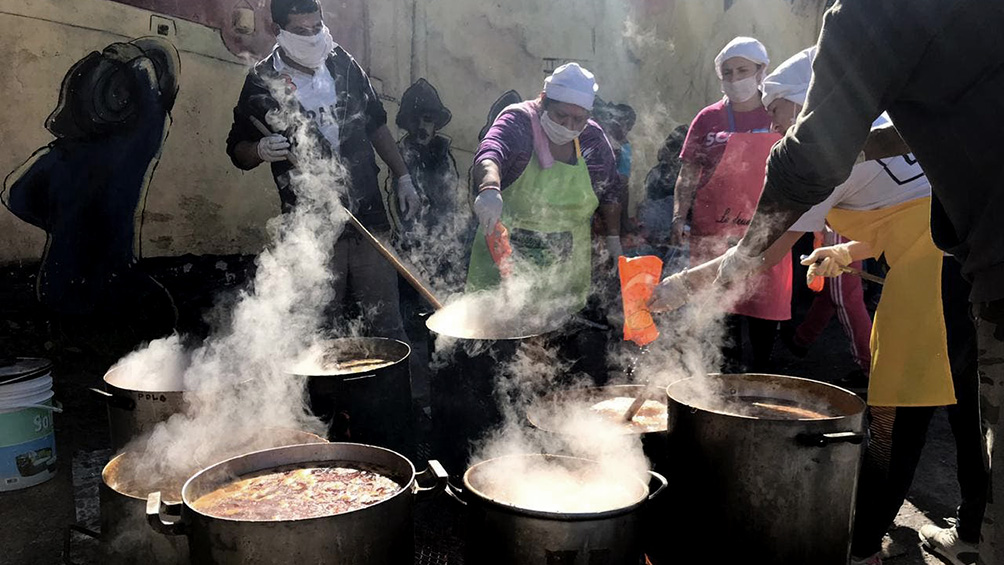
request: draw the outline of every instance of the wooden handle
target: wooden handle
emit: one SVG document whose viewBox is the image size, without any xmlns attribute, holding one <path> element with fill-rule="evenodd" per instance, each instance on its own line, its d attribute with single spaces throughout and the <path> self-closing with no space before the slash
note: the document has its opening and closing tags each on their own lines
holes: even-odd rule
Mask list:
<svg viewBox="0 0 1004 565">
<path fill-rule="evenodd" d="M 350 222 L 368 243 L 376 249 L 385 259 L 389 261 L 402 277 L 432 305 L 437 311 L 444 306 L 429 289 L 416 277 L 403 264 L 392 251 L 385 246 L 367 229 L 360 222 L 347 208 L 346 211 Z"/>
</svg>

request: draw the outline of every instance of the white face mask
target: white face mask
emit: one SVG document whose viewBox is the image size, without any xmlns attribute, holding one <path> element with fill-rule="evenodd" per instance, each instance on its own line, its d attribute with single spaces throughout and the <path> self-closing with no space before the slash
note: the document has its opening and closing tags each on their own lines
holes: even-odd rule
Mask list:
<svg viewBox="0 0 1004 565">
<path fill-rule="evenodd" d="M 739 103 L 746 102 L 759 94 L 759 83 L 755 75 L 732 82 L 722 81 L 722 91 L 729 99 L 733 103 Z"/>
<path fill-rule="evenodd" d="M 581 134 L 582 130 L 577 131 L 569 129 L 551 120 L 546 110 L 541 115 L 541 125 L 544 132 L 549 139 L 556 145 L 564 145 L 571 142 Z"/>
<path fill-rule="evenodd" d="M 334 46 L 333 39 L 327 26 L 322 24 L 322 30 L 313 36 L 301 36 L 281 29 L 277 37 L 277 43 L 283 50 L 284 54 L 297 63 L 305 67 L 313 69 L 318 68 L 324 63 Z"/>
</svg>

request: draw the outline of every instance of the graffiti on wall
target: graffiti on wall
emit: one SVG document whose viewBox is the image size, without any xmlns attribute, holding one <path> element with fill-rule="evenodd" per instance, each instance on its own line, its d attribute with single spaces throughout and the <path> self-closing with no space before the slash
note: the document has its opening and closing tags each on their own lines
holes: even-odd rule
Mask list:
<svg viewBox="0 0 1004 565">
<path fill-rule="evenodd" d="M 95 321 L 143 340 L 170 333 L 177 318 L 172 298 L 158 282 L 138 269 L 140 223 L 147 191 L 171 123 L 170 113 L 178 92 L 179 55 L 173 44 L 161 38 L 145 37 L 126 43 L 113 43 L 100 52 L 92 52 L 73 64 L 62 81 L 57 106 L 44 124 L 55 140 L 34 152 L 28 160 L 5 178 L 1 202 L 18 218 L 46 231 L 47 237 L 36 285 L 38 300 L 68 332 L 92 332 Z"/>
<path fill-rule="evenodd" d="M 270 52 L 275 43 L 275 38 L 271 31 L 270 0 L 115 0 L 114 1 L 170 17 L 174 17 L 198 23 L 219 30 L 224 44 L 230 52 L 238 56 L 246 56 L 252 59 L 260 59 Z M 321 0 L 322 7 L 326 14 L 332 33 L 347 50 L 361 56 L 364 65 L 368 64 L 365 32 L 367 27 L 358 23 L 369 21 L 364 0 Z"/>
</svg>

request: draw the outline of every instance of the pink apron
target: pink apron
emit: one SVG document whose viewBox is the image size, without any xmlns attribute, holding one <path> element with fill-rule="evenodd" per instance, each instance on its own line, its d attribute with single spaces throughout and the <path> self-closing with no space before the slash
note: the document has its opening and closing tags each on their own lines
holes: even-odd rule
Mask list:
<svg viewBox="0 0 1004 565">
<path fill-rule="evenodd" d="M 771 148 L 782 136 L 771 133 L 732 133 L 727 141 L 724 153 L 711 177 L 697 192 L 692 213 L 690 248 L 691 252 L 691 266 L 696 266 L 720 256 L 741 239 L 747 230 L 763 189 L 766 164 Z M 787 321 L 791 316 L 790 307 L 792 284 L 792 265 L 789 253 L 777 265 L 750 280 L 747 293 L 743 299 L 726 309 L 731 313 L 769 320 Z"/>
</svg>

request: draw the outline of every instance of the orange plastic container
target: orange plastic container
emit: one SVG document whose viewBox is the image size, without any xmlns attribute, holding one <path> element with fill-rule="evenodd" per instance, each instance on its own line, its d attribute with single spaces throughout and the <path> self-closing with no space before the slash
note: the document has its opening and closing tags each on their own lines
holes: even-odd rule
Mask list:
<svg viewBox="0 0 1004 565">
<path fill-rule="evenodd" d="M 656 256 L 644 256 L 632 258 L 622 256 L 618 259 L 624 312 L 624 339 L 632 341 L 641 346 L 647 345 L 659 337 L 659 333 L 647 305 L 652 297 L 655 287 L 659 283 L 664 263 Z"/>
<path fill-rule="evenodd" d="M 497 222 L 492 232 L 486 234 L 486 241 L 489 252 L 493 260 L 498 267 L 501 277 L 505 278 L 511 275 L 512 269 L 511 261 L 512 251 L 509 236 L 509 232 L 501 222 Z"/>
</svg>

